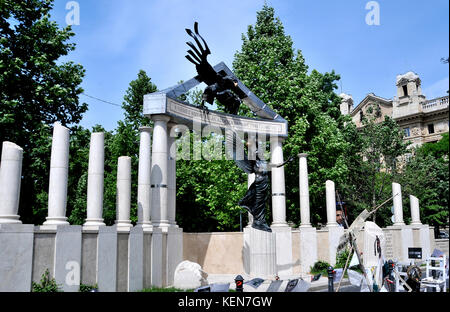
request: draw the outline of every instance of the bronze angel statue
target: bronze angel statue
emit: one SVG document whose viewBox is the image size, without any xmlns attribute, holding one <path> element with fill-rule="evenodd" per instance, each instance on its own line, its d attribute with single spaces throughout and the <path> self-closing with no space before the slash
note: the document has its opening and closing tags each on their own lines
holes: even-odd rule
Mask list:
<svg viewBox="0 0 450 312">
<path fill-rule="evenodd" d="M 191 29 L 186 29 L 186 31 L 190 37 L 192 37 L 197 45 L 197 47 L 191 42 L 186 42 L 191 49 L 187 51 L 189 55 L 186 55 L 186 58 L 195 65 L 198 74 L 197 78 L 200 82 L 204 82 L 207 86 L 203 93 L 201 107 L 206 108 L 204 102 L 211 104 L 213 104 L 215 98 L 225 107 L 225 112 L 236 115 L 239 109 L 241 102 L 240 98 L 236 95 L 238 92 L 238 81 L 233 77 L 215 71 L 213 67 L 207 62 L 207 57 L 211 52 L 206 42 L 199 33 L 198 28 L 198 23 L 195 21 L 193 33 Z M 201 40 L 204 46 L 203 47 L 200 41 Z"/>
<path fill-rule="evenodd" d="M 255 179 L 248 189 L 244 197 L 238 202 L 239 206 L 246 209 L 253 217 L 252 227 L 259 230 L 270 232 L 272 232 L 271 228 L 267 225 L 265 218 L 265 208 L 269 193 L 269 173 L 272 168 L 278 168 L 283 166 L 295 158 L 291 157 L 283 163 L 277 164 L 270 163 L 263 159 L 262 160 L 256 152 L 256 160 L 250 160 L 244 150 L 242 161 L 237 156 L 236 141 L 234 138 L 236 134 L 232 131 L 227 131 L 226 138 L 226 144 L 231 147 L 229 154 L 235 162 L 238 167 L 248 174 L 255 173 Z"/>
</svg>

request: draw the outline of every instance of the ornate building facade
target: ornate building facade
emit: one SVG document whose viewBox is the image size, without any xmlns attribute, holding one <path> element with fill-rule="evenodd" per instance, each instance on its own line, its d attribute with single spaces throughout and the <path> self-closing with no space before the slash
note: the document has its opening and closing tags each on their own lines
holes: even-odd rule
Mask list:
<svg viewBox="0 0 450 312">
<path fill-rule="evenodd" d="M 353 107 L 353 96 L 342 93 L 341 96 L 342 100 L 340 109 L 342 114 L 349 114 L 356 126 L 361 128 L 363 117 L 369 114 L 375 113 L 375 122 L 379 122 L 383 121 L 386 115 L 392 117 L 403 130 L 405 135 L 404 139 L 413 143 L 409 147 L 415 147 L 430 142 L 438 142 L 441 138 L 443 133 L 449 132 L 449 95 L 428 100 L 422 93 L 421 85 L 421 81 L 418 75 L 412 72 L 401 75 L 398 75 L 396 80 L 397 94 L 393 99 L 386 99 L 371 93 L 366 96 L 356 107 Z"/>
</svg>

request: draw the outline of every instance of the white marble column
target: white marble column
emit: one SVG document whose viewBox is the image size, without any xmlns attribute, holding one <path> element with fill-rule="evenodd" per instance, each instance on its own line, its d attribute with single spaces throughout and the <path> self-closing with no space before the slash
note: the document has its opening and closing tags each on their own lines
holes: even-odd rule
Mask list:
<svg viewBox="0 0 450 312">
<path fill-rule="evenodd" d="M 140 143 L 139 154 L 138 177 L 137 209 L 138 217 L 137 225 L 143 228 L 152 228 L 150 219 L 151 211 L 151 183 L 150 179 L 151 175 L 151 136 L 152 128 L 146 126 L 144 127 L 140 127 Z"/>
<path fill-rule="evenodd" d="M 63 126 L 58 122 L 54 123 L 51 154 L 49 183 L 48 204 L 48 216 L 43 225 L 51 225 L 68 224 L 66 214 L 67 195 L 68 177 L 69 153 L 69 129 Z"/>
<path fill-rule="evenodd" d="M 152 165 L 151 178 L 152 198 L 151 207 L 152 211 L 151 216 L 151 220 L 154 227 L 169 227 L 168 212 L 168 147 L 167 124 L 171 117 L 164 115 L 153 115 L 152 119 L 154 122 L 152 149 Z"/>
<path fill-rule="evenodd" d="M 249 132 L 248 139 L 248 159 L 251 160 L 256 160 L 257 145 L 256 144 L 256 134 L 250 134 Z M 255 175 L 255 173 L 248 174 L 248 180 L 247 187 L 248 189 L 252 185 L 255 180 Z M 251 226 L 253 222 L 253 218 L 252 214 L 248 211 L 248 223 L 247 227 L 251 227 Z"/>
<path fill-rule="evenodd" d="M 337 222 L 336 221 L 336 205 L 335 188 L 335 184 L 332 180 L 327 180 L 326 183 L 326 198 L 327 220 L 327 227 L 334 226 L 338 226 Z"/>
<path fill-rule="evenodd" d="M 15 223 L 19 224 L 22 223 L 19 219 L 18 211 L 19 205 L 21 180 L 23 149 L 19 146 L 13 143 L 5 141 L 2 145 L 2 150 L 0 168 L 0 223 Z"/>
<path fill-rule="evenodd" d="M 271 174 L 272 176 L 272 211 L 273 221 L 271 227 L 288 227 L 286 220 L 286 202 L 285 185 L 285 181 L 284 166 L 279 168 L 272 168 Z M 270 137 L 271 151 L 271 162 L 274 164 L 279 164 L 283 163 L 283 156 L 282 143 L 284 139 L 280 137 Z"/>
<path fill-rule="evenodd" d="M 103 218 L 103 203 L 104 181 L 104 132 L 99 132 L 97 133 L 92 133 L 91 135 L 89 155 L 88 179 L 87 192 L 87 217 L 84 224 L 84 227 L 96 227 L 104 225 Z"/>
<path fill-rule="evenodd" d="M 168 144 L 167 148 L 168 158 L 168 170 L 167 168 L 168 176 L 168 186 L 167 190 L 168 196 L 168 210 L 167 215 L 168 221 L 171 226 L 177 227 L 176 222 L 176 138 L 176 124 L 169 122 L 168 125 Z"/>
<path fill-rule="evenodd" d="M 419 202 L 418 198 L 412 195 L 409 195 L 410 199 L 411 217 L 411 225 L 422 225 L 420 218 L 420 215 Z"/>
<path fill-rule="evenodd" d="M 116 206 L 116 224 L 118 229 L 123 229 L 128 230 L 134 226 L 131 223 L 130 217 L 131 197 L 131 158 L 127 156 L 121 156 L 118 160 L 117 173 Z"/>
<path fill-rule="evenodd" d="M 300 204 L 300 213 L 301 223 L 300 227 L 311 227 L 310 218 L 310 214 L 309 191 L 308 173 L 307 164 L 307 154 L 303 153 L 298 155 L 299 159 L 299 182 Z"/>
<path fill-rule="evenodd" d="M 336 221 L 336 204 L 335 187 L 335 183 L 330 180 L 326 180 L 326 198 L 327 218 L 327 222 L 326 229 L 328 232 L 328 242 L 329 258 L 327 262 L 334 266 L 336 263 L 336 253 L 340 238 L 344 231 L 344 228 L 339 226 Z"/>
<path fill-rule="evenodd" d="M 402 198 L 401 189 L 401 185 L 397 183 L 392 183 L 393 200 L 394 214 L 394 221 L 395 221 L 393 225 L 405 225 L 403 218 Z"/>
</svg>

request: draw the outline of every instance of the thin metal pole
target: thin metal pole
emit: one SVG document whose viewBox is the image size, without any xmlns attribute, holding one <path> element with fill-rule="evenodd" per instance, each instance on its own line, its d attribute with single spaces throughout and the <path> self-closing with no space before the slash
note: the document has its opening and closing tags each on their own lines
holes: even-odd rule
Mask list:
<svg viewBox="0 0 450 312">
<path fill-rule="evenodd" d="M 348 257 L 347 258 L 342 275 L 337 287 L 336 292 L 339 292 L 340 287 L 346 271 L 347 270 L 347 266 L 349 262 L 351 255 L 352 257 L 353 251 L 353 246 L 351 246 Z"/>
</svg>

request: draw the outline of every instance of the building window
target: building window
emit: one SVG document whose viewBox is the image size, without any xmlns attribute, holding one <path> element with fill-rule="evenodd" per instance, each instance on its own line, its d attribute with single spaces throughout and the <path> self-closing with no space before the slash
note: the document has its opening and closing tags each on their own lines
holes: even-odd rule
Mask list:
<svg viewBox="0 0 450 312">
<path fill-rule="evenodd" d="M 410 128 L 408 127 L 403 129 L 404 131 L 404 136 L 406 137 L 410 137 Z"/>
<path fill-rule="evenodd" d="M 433 134 L 435 132 L 434 129 L 434 124 L 428 124 L 428 132 L 429 134 Z"/>
<path fill-rule="evenodd" d="M 404 96 L 408 96 L 408 94 L 407 85 L 405 85 L 403 86 L 402 87 L 403 90 Z"/>
</svg>

